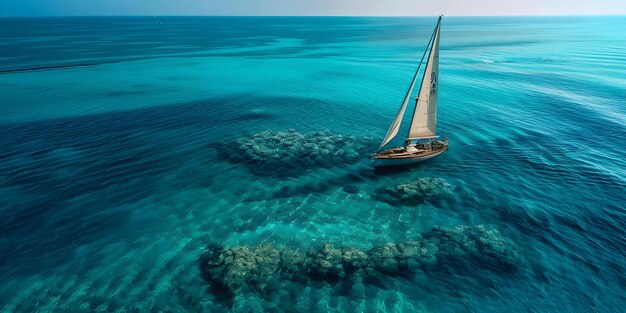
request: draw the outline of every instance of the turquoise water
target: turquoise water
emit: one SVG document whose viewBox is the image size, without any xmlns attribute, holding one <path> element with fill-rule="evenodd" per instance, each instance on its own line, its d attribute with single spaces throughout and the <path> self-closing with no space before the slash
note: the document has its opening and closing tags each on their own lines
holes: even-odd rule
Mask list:
<svg viewBox="0 0 626 313">
<path fill-rule="evenodd" d="M 439 131 L 450 138 L 450 150 L 444 155 L 405 171 L 373 172 L 366 155 L 376 150 L 399 104 L 435 23 L 435 18 L 126 18 L 0 19 L 0 311 L 5 312 L 197 312 L 323 311 L 524 312 L 626 312 L 625 210 L 626 196 L 626 17 L 536 17 L 444 18 L 441 38 Z M 201 274 L 201 257 L 212 244 L 227 247 L 267 244 L 284 249 L 318 249 L 323 243 L 365 249 L 429 236 L 433 228 L 484 225 L 496 228 L 520 250 L 510 271 L 481 263 L 481 256 L 467 264 L 440 257 L 436 267 L 419 267 L 404 275 L 381 275 L 380 280 L 349 286 L 342 280 L 315 279 L 296 282 L 279 281 L 273 293 L 216 290 Z M 428 194 L 413 201 L 381 201 L 381 189 L 426 178 L 436 178 L 450 185 L 445 193 Z M 272 144 L 292 148 L 272 161 L 233 156 L 242 143 L 266 147 L 267 141 L 282 134 L 286 139 Z M 302 157 L 287 129 L 293 129 L 313 146 L 333 151 L 346 147 L 346 154 Z"/>
</svg>

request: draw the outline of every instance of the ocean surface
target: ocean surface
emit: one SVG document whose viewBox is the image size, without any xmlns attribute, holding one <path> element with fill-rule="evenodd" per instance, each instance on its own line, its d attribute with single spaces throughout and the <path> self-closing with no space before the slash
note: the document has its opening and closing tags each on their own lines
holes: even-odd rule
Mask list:
<svg viewBox="0 0 626 313">
<path fill-rule="evenodd" d="M 626 17 L 443 17 L 440 58 L 439 133 L 450 138 L 449 152 L 412 168 L 393 171 L 374 171 L 367 156 L 376 151 L 402 99 L 437 18 L 275 17 L 122 17 L 116 18 L 0 18 L 0 312 L 626 312 Z M 506 270 L 482 262 L 494 256 L 479 251 L 469 264 L 439 255 L 437 267 L 415 265 L 410 272 L 347 285 L 346 281 L 314 278 L 299 282 L 275 281 L 275 292 L 218 289 L 202 274 L 207 248 L 268 245 L 282 249 L 314 250 L 325 244 L 362 249 L 427 237 L 433 229 L 462 227 L 493 226 L 519 253 Z M 381 201 L 380 193 L 397 184 L 434 179 L 447 186 L 445 197 L 437 190 L 410 201 Z M 250 159 L 247 150 L 266 147 L 269 141 L 275 146 L 259 160 Z M 301 139 L 319 153 L 310 158 L 294 147 Z M 441 238 L 439 250 L 453 255 L 459 246 L 445 247 Z M 395 144 L 401 144 L 407 127 L 405 121 Z"/>
</svg>

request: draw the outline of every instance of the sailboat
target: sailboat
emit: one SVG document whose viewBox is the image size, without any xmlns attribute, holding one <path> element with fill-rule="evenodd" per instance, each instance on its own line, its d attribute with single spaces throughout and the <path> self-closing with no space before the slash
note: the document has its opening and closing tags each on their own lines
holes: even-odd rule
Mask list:
<svg viewBox="0 0 626 313">
<path fill-rule="evenodd" d="M 439 47 L 441 22 L 442 16 L 440 16 L 433 32 L 401 105 L 390 127 L 379 148 L 378 152 L 371 157 L 375 167 L 406 165 L 415 163 L 430 159 L 439 155 L 448 150 L 448 139 L 439 140 L 436 130 L 437 118 Z M 422 77 L 420 89 L 417 97 L 407 137 L 402 147 L 381 150 L 388 143 L 397 135 L 422 64 L 428 53 L 426 67 Z"/>
</svg>

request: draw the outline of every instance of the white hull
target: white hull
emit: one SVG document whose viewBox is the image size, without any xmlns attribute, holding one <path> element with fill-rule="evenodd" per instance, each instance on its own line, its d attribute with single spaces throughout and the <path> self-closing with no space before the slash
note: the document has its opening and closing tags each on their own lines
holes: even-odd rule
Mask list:
<svg viewBox="0 0 626 313">
<path fill-rule="evenodd" d="M 377 158 L 372 158 L 373 164 L 374 167 L 397 166 L 413 164 L 421 162 L 430 159 L 439 155 L 446 151 L 442 149 L 442 151 L 422 157 L 406 158 L 385 158 L 381 159 Z"/>
</svg>

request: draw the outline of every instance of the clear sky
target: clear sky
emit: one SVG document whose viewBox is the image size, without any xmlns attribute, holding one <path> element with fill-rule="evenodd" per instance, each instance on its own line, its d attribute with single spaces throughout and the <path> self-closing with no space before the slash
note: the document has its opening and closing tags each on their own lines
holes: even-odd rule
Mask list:
<svg viewBox="0 0 626 313">
<path fill-rule="evenodd" d="M 392 15 L 437 15 L 442 13 L 449 16 L 458 15 L 617 15 L 626 14 L 626 0 L 521 0 L 517 1 L 505 0 L 333 0 L 0 0 L 0 16 L 38 16 L 99 15 L 372 15 L 379 16 Z"/>
</svg>

